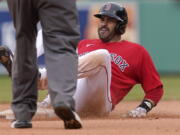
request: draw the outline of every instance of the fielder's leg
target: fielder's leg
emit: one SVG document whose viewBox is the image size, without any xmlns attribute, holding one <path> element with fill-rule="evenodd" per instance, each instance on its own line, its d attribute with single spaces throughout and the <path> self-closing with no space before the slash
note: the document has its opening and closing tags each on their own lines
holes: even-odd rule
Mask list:
<svg viewBox="0 0 180 135">
<path fill-rule="evenodd" d="M 79 29 L 78 16 L 76 6 L 76 1 L 72 0 L 44 0 L 42 1 L 38 1 L 40 10 L 39 9 L 39 14 L 43 31 L 43 39 L 45 54 L 45 61 L 47 66 L 48 88 L 50 94 L 52 105 L 54 109 L 57 116 L 63 120 L 66 128 L 82 128 L 81 124 L 78 120 L 74 112 L 75 105 L 74 101 L 73 96 L 76 90 L 77 76 L 77 68 L 78 64 L 76 51 L 76 47 L 79 41 L 80 35 Z"/>
<path fill-rule="evenodd" d="M 23 128 L 32 127 L 31 123 L 30 122 L 36 111 L 37 93 L 37 85 L 38 73 L 36 55 L 35 41 L 37 32 L 36 29 L 36 24 L 38 20 L 37 13 L 34 6 L 33 5 L 32 0 L 7 0 L 8 4 L 13 20 L 16 31 L 16 49 L 13 64 L 12 72 L 13 88 L 13 92 L 12 109 L 15 115 L 16 121 L 12 123 L 11 127 L 18 128 Z"/>
</svg>

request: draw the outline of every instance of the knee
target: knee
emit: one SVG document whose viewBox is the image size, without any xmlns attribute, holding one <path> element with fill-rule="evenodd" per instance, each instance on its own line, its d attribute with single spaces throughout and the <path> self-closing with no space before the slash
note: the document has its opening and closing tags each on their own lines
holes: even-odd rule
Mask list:
<svg viewBox="0 0 180 135">
<path fill-rule="evenodd" d="M 100 60 L 101 61 L 103 65 L 108 62 L 111 62 L 111 57 L 109 51 L 105 49 L 98 49 L 100 50 L 96 50 L 96 59 Z"/>
</svg>

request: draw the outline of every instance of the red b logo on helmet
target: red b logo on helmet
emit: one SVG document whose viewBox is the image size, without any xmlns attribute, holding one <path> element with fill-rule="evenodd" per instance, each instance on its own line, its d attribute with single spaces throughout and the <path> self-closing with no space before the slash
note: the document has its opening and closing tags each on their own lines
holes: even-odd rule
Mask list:
<svg viewBox="0 0 180 135">
<path fill-rule="evenodd" d="M 111 9 L 111 3 L 108 3 L 104 5 L 104 10 L 107 11 Z"/>
</svg>

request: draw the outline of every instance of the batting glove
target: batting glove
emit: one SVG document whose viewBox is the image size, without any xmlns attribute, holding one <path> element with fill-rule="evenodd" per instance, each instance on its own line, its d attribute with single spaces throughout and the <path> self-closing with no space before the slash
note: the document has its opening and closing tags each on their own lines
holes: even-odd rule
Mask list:
<svg viewBox="0 0 180 135">
<path fill-rule="evenodd" d="M 130 117 L 136 118 L 145 117 L 150 110 L 155 106 L 151 101 L 144 99 L 146 100 L 143 100 L 141 104 L 136 108 L 135 109 L 130 111 L 128 114 L 129 118 Z"/>
<path fill-rule="evenodd" d="M 130 111 L 128 114 L 129 117 L 137 118 L 144 117 L 148 114 L 147 113 L 146 109 L 145 109 L 141 107 L 139 107 L 135 108 L 135 109 Z"/>
</svg>

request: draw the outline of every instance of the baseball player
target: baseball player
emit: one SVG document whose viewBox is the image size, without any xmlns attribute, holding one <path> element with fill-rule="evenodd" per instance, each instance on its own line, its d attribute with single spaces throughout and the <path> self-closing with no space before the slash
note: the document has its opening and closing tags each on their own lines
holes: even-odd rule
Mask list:
<svg viewBox="0 0 180 135">
<path fill-rule="evenodd" d="M 75 103 L 73 97 L 76 90 L 77 78 L 78 57 L 76 52 L 76 48 L 78 44 L 80 37 L 79 23 L 77 9 L 75 0 L 7 0 L 7 4 L 12 18 L 16 34 L 16 45 L 15 54 L 12 71 L 12 98 L 11 107 L 15 116 L 14 120 L 11 124 L 11 128 L 32 128 L 32 124 L 31 121 L 36 112 L 37 108 L 37 95 L 38 97 L 37 88 L 39 75 L 38 71 L 36 53 L 36 49 L 35 45 L 37 32 L 37 24 L 40 20 L 41 25 L 43 29 L 43 39 L 45 51 L 45 58 L 47 69 L 48 83 L 48 87 L 49 93 L 51 97 L 52 106 L 55 113 L 59 118 L 63 120 L 65 129 L 77 129 L 82 128 L 82 125 L 79 119 L 80 119 L 78 115 L 75 111 Z M 63 63 L 63 68 L 55 68 L 61 65 Z"/>
<path fill-rule="evenodd" d="M 134 109 L 128 112 L 128 116 L 133 117 L 143 117 L 155 107 L 161 98 L 163 94 L 163 86 L 161 82 L 152 60 L 149 54 L 146 49 L 142 46 L 136 43 L 129 42 L 121 38 L 121 35 L 125 33 L 126 27 L 128 20 L 126 9 L 116 3 L 108 2 L 103 5 L 100 9 L 98 14 L 95 14 L 95 17 L 99 19 L 98 31 L 99 39 L 88 40 L 86 39 L 81 41 L 78 46 L 79 61 L 78 70 L 78 78 L 77 90 L 74 96 L 77 106 L 76 111 L 79 112 L 92 113 L 94 112 L 102 115 L 107 114 L 112 111 L 119 102 L 126 96 L 133 86 L 137 84 L 141 84 L 145 95 L 141 103 Z M 47 83 L 45 83 L 46 73 L 46 69 L 41 69 L 41 81 L 40 87 L 45 88 L 47 87 Z M 38 105 L 46 107 L 50 105 L 50 97 L 48 96 Z M 40 41 L 37 50 L 43 50 L 40 46 L 41 42 Z"/>
<path fill-rule="evenodd" d="M 112 77 L 110 87 L 110 91 L 112 103 L 112 109 L 125 97 L 135 84 L 141 84 L 145 94 L 144 98 L 140 104 L 133 110 L 127 114 L 131 117 L 141 117 L 145 116 L 151 109 L 157 105 L 163 94 L 163 86 L 159 76 L 156 70 L 152 60 L 149 54 L 146 49 L 142 46 L 138 44 L 126 41 L 121 39 L 121 35 L 125 33 L 126 26 L 128 22 L 128 18 L 127 13 L 125 8 L 121 6 L 116 3 L 110 3 L 105 4 L 100 8 L 99 13 L 94 15 L 99 19 L 98 31 L 99 39 L 89 40 L 83 40 L 79 43 L 78 48 L 78 52 L 79 56 L 85 55 L 96 50 L 101 49 L 107 49 L 111 56 L 111 69 Z M 48 96 L 43 102 L 48 102 Z M 98 79 L 95 84 L 99 83 L 100 79 Z"/>
</svg>

